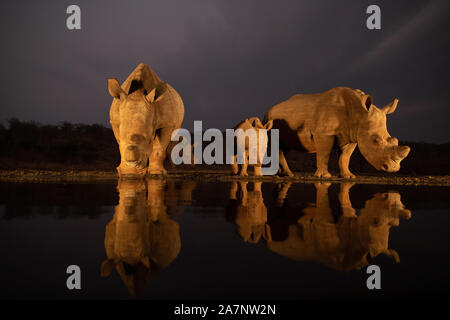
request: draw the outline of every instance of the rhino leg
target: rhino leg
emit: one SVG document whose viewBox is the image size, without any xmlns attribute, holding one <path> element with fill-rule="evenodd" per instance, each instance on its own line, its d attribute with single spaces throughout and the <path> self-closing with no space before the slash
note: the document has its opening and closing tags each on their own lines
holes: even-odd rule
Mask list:
<svg viewBox="0 0 450 320">
<path fill-rule="evenodd" d="M 244 156 L 244 161 L 241 166 L 241 169 L 239 175 L 242 176 L 248 176 L 247 170 L 249 158 L 248 157 L 248 151 L 245 151 Z"/>
<path fill-rule="evenodd" d="M 242 205 L 246 207 L 248 204 L 248 190 L 247 188 L 248 182 L 241 181 L 239 182 L 241 193 L 240 197 L 241 201 L 240 201 Z"/>
<path fill-rule="evenodd" d="M 233 163 L 231 164 L 232 174 L 237 175 L 239 170 L 239 167 L 237 163 L 237 155 L 234 155 L 233 159 Z"/>
<path fill-rule="evenodd" d="M 355 175 L 350 172 L 349 168 L 349 164 L 350 158 L 357 144 L 355 143 L 349 143 L 340 148 L 342 152 L 339 158 L 339 162 L 340 172 L 341 177 L 344 178 L 348 179 L 355 178 Z"/>
<path fill-rule="evenodd" d="M 153 144 L 153 149 L 149 161 L 148 174 L 166 174 L 167 172 L 165 169 L 163 164 L 166 156 L 166 151 L 168 146 L 170 142 L 171 135 L 175 128 L 170 127 L 168 128 L 164 128 L 160 129 L 159 135 L 158 135 Z"/>
<path fill-rule="evenodd" d="M 339 200 L 342 212 L 342 217 L 351 218 L 357 218 L 356 214 L 356 211 L 352 206 L 349 193 L 350 189 L 354 186 L 355 182 L 345 182 L 340 185 Z"/>
<path fill-rule="evenodd" d="M 289 183 L 283 183 L 278 185 L 277 187 L 279 191 L 277 193 L 277 201 L 276 199 L 277 206 L 282 206 L 287 195 L 288 191 L 292 184 L 292 182 L 287 182 Z"/>
<path fill-rule="evenodd" d="M 286 160 L 282 149 L 280 147 L 279 154 L 279 162 L 282 169 L 281 175 L 286 176 L 294 176 L 294 175 L 289 168 Z"/>
<path fill-rule="evenodd" d="M 233 183 L 232 181 L 230 188 L 229 199 L 237 199 L 237 197 L 238 185 L 236 181 L 234 181 Z"/>
<path fill-rule="evenodd" d="M 330 155 L 335 139 L 335 137 L 333 136 L 317 135 L 319 136 L 314 136 L 314 139 L 317 151 L 316 158 L 317 169 L 314 175 L 319 178 L 327 178 L 332 177 L 328 170 L 328 163 Z"/>
</svg>

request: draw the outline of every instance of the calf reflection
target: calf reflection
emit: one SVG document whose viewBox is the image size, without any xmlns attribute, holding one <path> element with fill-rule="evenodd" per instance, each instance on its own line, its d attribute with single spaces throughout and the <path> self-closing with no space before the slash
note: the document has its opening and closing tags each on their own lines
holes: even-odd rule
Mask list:
<svg viewBox="0 0 450 320">
<path fill-rule="evenodd" d="M 384 253 L 399 262 L 399 255 L 388 246 L 390 226 L 399 226 L 399 219 L 407 219 L 411 218 L 411 212 L 403 207 L 399 192 L 378 193 L 365 203 L 358 216 L 350 201 L 349 191 L 353 184 L 347 183 L 341 184 L 339 194 L 340 214 L 334 215 L 329 202 L 328 193 L 329 183 L 315 183 L 316 193 L 316 203 L 303 210 L 303 215 L 294 223 L 287 226 L 287 235 L 284 240 L 268 242 L 266 247 L 279 254 L 295 260 L 310 261 L 318 262 L 337 270 L 344 271 L 355 269 L 360 269 L 370 264 L 370 259 Z M 276 235 L 272 234 L 275 240 Z M 280 197 L 285 198 L 285 194 Z"/>
<path fill-rule="evenodd" d="M 107 258 L 101 265 L 101 276 L 106 277 L 110 275 L 115 268 L 128 289 L 131 295 L 135 296 L 140 294 L 151 277 L 165 268 L 178 256 L 181 246 L 179 224 L 170 218 L 167 213 L 167 207 L 165 202 L 166 180 L 157 180 L 149 179 L 145 181 L 132 181 L 120 180 L 118 185 L 119 197 L 119 203 L 115 208 L 113 219 L 107 224 L 105 234 L 105 246 Z M 172 201 L 177 197 L 172 194 Z"/>
<path fill-rule="evenodd" d="M 237 232 L 244 241 L 250 243 L 258 243 L 261 237 L 270 242 L 270 229 L 267 223 L 267 208 L 264 203 L 261 190 L 262 182 L 252 182 L 253 187 L 249 192 L 248 187 L 248 182 L 242 181 L 238 182 L 232 182 L 230 189 L 230 204 L 227 211 L 227 220 L 234 222 L 237 226 Z"/>
</svg>

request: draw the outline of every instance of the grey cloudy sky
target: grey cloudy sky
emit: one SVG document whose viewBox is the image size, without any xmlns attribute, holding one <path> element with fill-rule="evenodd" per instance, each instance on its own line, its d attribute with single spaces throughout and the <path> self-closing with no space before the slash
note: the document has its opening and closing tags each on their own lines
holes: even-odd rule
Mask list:
<svg viewBox="0 0 450 320">
<path fill-rule="evenodd" d="M 145 62 L 180 93 L 185 104 L 186 114 L 183 126 L 191 130 L 194 120 L 203 120 L 205 127 L 228 128 L 248 116 L 262 116 L 272 105 L 298 93 L 316 93 L 338 86 L 358 88 L 372 94 L 376 105 L 381 106 L 398 97 L 400 101 L 397 111 L 388 117 L 389 132 L 403 140 L 435 142 L 450 142 L 449 125 L 449 53 L 450 1 L 299 1 L 198 0 L 192 1 L 25 1 L 16 0 L 3 4 L 0 16 L 2 46 L 1 57 L 2 74 L 0 122 L 12 117 L 44 123 L 72 122 L 109 124 L 109 108 L 111 100 L 106 88 L 106 79 L 114 76 L 122 82 L 138 63 Z M 66 27 L 66 7 L 71 4 L 79 4 L 82 14 L 82 31 L 69 31 Z M 366 28 L 366 7 L 371 4 L 380 5 L 382 12 L 382 30 L 371 31 Z"/>
</svg>

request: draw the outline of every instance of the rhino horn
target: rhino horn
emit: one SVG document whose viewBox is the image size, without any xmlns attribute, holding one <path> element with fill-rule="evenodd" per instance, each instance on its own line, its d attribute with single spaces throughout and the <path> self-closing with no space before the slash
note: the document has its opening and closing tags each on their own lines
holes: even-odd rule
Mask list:
<svg viewBox="0 0 450 320">
<path fill-rule="evenodd" d="M 381 109 L 385 114 L 390 114 L 394 112 L 397 107 L 399 99 L 394 99 L 393 101 Z"/>
<path fill-rule="evenodd" d="M 400 263 L 400 260 L 399 255 L 396 250 L 392 249 L 388 249 L 390 248 L 386 249 L 383 253 L 388 256 L 388 257 L 393 258 L 396 263 Z"/>
<path fill-rule="evenodd" d="M 397 154 L 400 159 L 404 159 L 409 153 L 410 151 L 410 147 L 406 146 L 399 146 L 397 149 Z"/>
<path fill-rule="evenodd" d="M 156 92 L 156 88 L 155 88 L 151 90 L 145 97 L 148 102 L 153 103 L 154 101 L 155 96 Z"/>
</svg>

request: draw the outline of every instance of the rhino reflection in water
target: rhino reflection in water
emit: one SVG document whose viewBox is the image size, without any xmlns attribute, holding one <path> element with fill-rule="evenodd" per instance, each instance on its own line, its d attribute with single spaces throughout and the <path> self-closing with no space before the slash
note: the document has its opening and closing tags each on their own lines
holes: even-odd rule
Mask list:
<svg viewBox="0 0 450 320">
<path fill-rule="evenodd" d="M 120 180 L 118 185 L 119 197 L 119 203 L 116 207 L 113 218 L 106 227 L 105 236 L 105 246 L 107 258 L 101 265 L 101 276 L 108 277 L 115 268 L 132 296 L 139 295 L 152 276 L 167 267 L 179 254 L 181 245 L 179 224 L 170 218 L 167 213 L 167 207 L 165 201 L 166 189 L 166 180 L 147 179 L 149 181 L 131 180 Z M 173 202 L 177 195 L 168 195 Z"/>
<path fill-rule="evenodd" d="M 288 225 L 287 238 L 279 242 L 272 232 L 273 241 L 266 244 L 269 249 L 279 254 L 295 260 L 318 262 L 334 269 L 344 271 L 355 269 L 360 269 L 370 264 L 369 260 L 383 253 L 399 262 L 399 257 L 396 251 L 388 248 L 390 226 L 399 226 L 399 219 L 408 219 L 412 216 L 410 211 L 404 208 L 398 192 L 377 193 L 371 199 L 366 201 L 358 216 L 350 203 L 349 190 L 353 184 L 347 183 L 341 184 L 339 198 L 342 215 L 336 220 L 332 213 L 328 197 L 328 191 L 329 183 L 316 183 L 316 205 L 304 209 L 304 215 L 299 218 L 297 223 Z"/>
<path fill-rule="evenodd" d="M 253 188 L 250 192 L 248 189 L 248 182 L 241 181 L 237 182 L 232 182 L 230 189 L 230 204 L 227 211 L 227 219 L 233 222 L 237 225 L 237 231 L 240 236 L 245 242 L 254 243 L 258 243 L 262 236 L 266 241 L 270 241 L 270 229 L 267 223 L 267 208 L 264 203 L 261 190 L 262 182 L 253 182 Z"/>
</svg>

